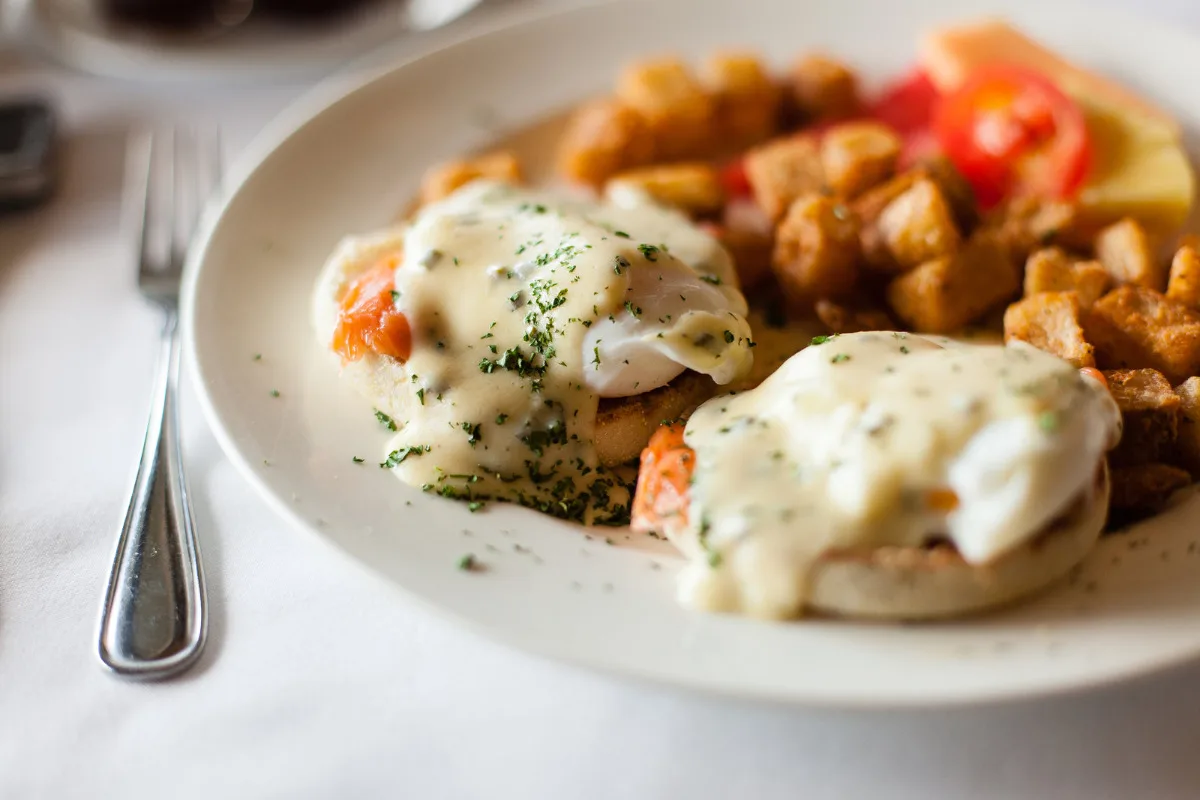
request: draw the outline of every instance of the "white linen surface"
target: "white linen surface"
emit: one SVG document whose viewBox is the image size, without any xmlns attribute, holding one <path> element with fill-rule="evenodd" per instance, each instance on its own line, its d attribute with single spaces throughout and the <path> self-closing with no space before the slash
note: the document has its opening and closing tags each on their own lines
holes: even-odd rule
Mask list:
<svg viewBox="0 0 1200 800">
<path fill-rule="evenodd" d="M 842 713 L 745 705 L 639 685 L 552 664 L 483 641 L 435 618 L 329 548 L 278 520 L 222 456 L 189 393 L 184 404 L 187 461 L 209 585 L 212 619 L 209 646 L 200 665 L 181 680 L 155 685 L 130 684 L 105 674 L 94 655 L 97 613 L 147 414 L 158 320 L 134 291 L 130 245 L 118 230 L 124 136 L 132 121 L 183 119 L 221 122 L 234 151 L 303 87 L 171 90 L 122 85 L 9 63 L 0 58 L 0 88 L 32 86 L 52 93 L 61 107 L 67 144 L 62 191 L 52 208 L 0 221 L 0 798 L 368 798 L 826 798 L 995 797 L 1180 798 L 1200 796 L 1200 666 L 1110 689 L 1050 701 L 952 712 Z M 1159 3 L 1161 13 L 1200 26 L 1200 9 L 1186 0 Z"/>
</svg>

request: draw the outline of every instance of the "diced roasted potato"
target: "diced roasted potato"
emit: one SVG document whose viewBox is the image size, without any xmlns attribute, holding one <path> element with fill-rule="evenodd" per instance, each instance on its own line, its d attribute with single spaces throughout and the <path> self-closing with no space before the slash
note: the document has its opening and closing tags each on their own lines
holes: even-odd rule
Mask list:
<svg viewBox="0 0 1200 800">
<path fill-rule="evenodd" d="M 1078 295 L 1071 291 L 1061 292 L 1043 292 L 1030 296 L 1009 306 L 1004 313 L 1004 329 L 1005 341 L 1021 340 L 1068 361 L 1077 367 L 1094 367 L 1093 346 L 1086 341 L 1080 322 L 1082 310 Z"/>
<path fill-rule="evenodd" d="M 893 200 L 883 209 L 878 218 L 879 235 L 890 256 L 890 268 L 896 271 L 905 271 L 932 260 L 952 253 L 958 248 L 961 238 L 948 204 L 936 182 L 920 176 L 909 188 Z"/>
<path fill-rule="evenodd" d="M 1097 363 L 1103 368 L 1112 369 L 1147 367 L 1159 370 L 1174 384 L 1200 373 L 1200 313 L 1169 300 L 1159 292 L 1136 285 L 1124 285 L 1108 293 L 1095 303 L 1085 321 L 1086 338 L 1094 345 Z"/>
<path fill-rule="evenodd" d="M 819 299 L 815 308 L 817 317 L 831 333 L 850 333 L 866 331 L 884 331 L 895 330 L 897 325 L 890 315 L 883 309 L 841 303 L 828 299 Z"/>
<path fill-rule="evenodd" d="M 1180 417 L 1174 453 L 1171 461 L 1188 470 L 1195 477 L 1200 477 L 1200 377 L 1192 377 L 1174 389 L 1180 400 Z"/>
<path fill-rule="evenodd" d="M 1200 253 L 1192 244 L 1184 244 L 1174 255 L 1170 269 L 1166 295 L 1169 299 L 1195 310 L 1200 310 Z"/>
<path fill-rule="evenodd" d="M 613 175 L 623 170 L 649 163 L 654 158 L 653 140 L 649 128 L 641 115 L 628 106 L 614 99 L 607 98 L 588 103 L 577 110 L 571 118 L 561 140 L 558 162 L 560 171 L 570 180 L 599 187 Z"/>
<path fill-rule="evenodd" d="M 773 141 L 747 152 L 744 162 L 746 175 L 756 201 L 772 220 L 778 221 L 797 198 L 823 190 L 825 181 L 819 148 L 814 136 L 802 135 Z"/>
<path fill-rule="evenodd" d="M 993 236 L 978 232 L 955 253 L 929 261 L 892 281 L 887 290 L 888 302 L 898 317 L 918 332 L 950 333 L 960 329 L 1002 302 L 1016 295 L 1020 288 L 1019 271 L 1011 261 L 1007 249 Z"/>
<path fill-rule="evenodd" d="M 1105 228 L 1095 238 L 1095 251 L 1098 259 L 1117 284 L 1134 284 L 1158 291 L 1162 290 L 1167 282 L 1164 268 L 1157 260 L 1145 229 L 1135 220 L 1127 218 Z"/>
<path fill-rule="evenodd" d="M 1075 291 L 1078 295 L 1079 303 L 1087 309 L 1109 289 L 1110 279 L 1108 272 L 1097 261 L 1078 261 L 1057 246 L 1034 251 L 1026 261 L 1024 281 L 1024 293 L 1027 297 L 1044 292 Z"/>
<path fill-rule="evenodd" d="M 606 184 L 606 191 L 611 197 L 630 191 L 644 193 L 658 203 L 676 208 L 694 216 L 710 214 L 720 210 L 724 202 L 724 193 L 717 170 L 707 163 L 679 163 L 666 165 L 644 167 L 619 173 Z"/>
<path fill-rule="evenodd" d="M 505 151 L 499 151 L 468 159 L 456 160 L 433 166 L 425 174 L 421 182 L 420 198 L 422 205 L 442 199 L 461 187 L 479 178 L 486 178 L 517 183 L 521 181 L 521 172 L 519 163 L 512 153 Z"/>
<path fill-rule="evenodd" d="M 1176 440 L 1181 412 L 1181 401 L 1161 372 L 1151 369 L 1105 370 L 1110 391 L 1122 414 L 1123 428 L 1120 444 L 1109 455 L 1110 463 L 1117 466 L 1131 466 L 1161 460 L 1170 453 Z"/>
<path fill-rule="evenodd" d="M 710 155 L 714 148 L 714 101 L 683 62 L 674 57 L 631 64 L 622 71 L 617 82 L 617 97 L 645 119 L 651 131 L 656 157 L 663 160 L 698 158 Z"/>
<path fill-rule="evenodd" d="M 916 167 L 916 171 L 932 180 L 938 185 L 951 208 L 960 231 L 966 233 L 972 231 L 979 222 L 979 211 L 972 187 L 950 160 L 942 155 L 921 160 Z"/>
<path fill-rule="evenodd" d="M 838 119 L 850 117 L 858 111 L 861 105 L 856 76 L 844 63 L 820 54 L 812 54 L 800 59 L 791 69 L 786 78 L 791 102 L 802 118 L 809 121 Z"/>
<path fill-rule="evenodd" d="M 1076 224 L 1077 210 L 1071 205 L 1059 202 L 1038 200 L 1033 198 L 1017 198 L 990 213 L 985 223 L 986 227 L 993 230 L 1017 261 L 1024 261 L 1034 250 L 1060 243 L 1073 243 L 1077 235 L 1073 229 Z"/>
<path fill-rule="evenodd" d="M 890 128 L 874 122 L 855 122 L 837 125 L 826 131 L 820 145 L 822 164 L 827 185 L 837 194 L 852 198 L 892 176 L 901 148 L 901 141 Z"/>
<path fill-rule="evenodd" d="M 1164 507 L 1175 492 L 1191 483 L 1191 477 L 1187 471 L 1162 463 L 1151 463 L 1130 467 L 1119 467 L 1111 470 L 1111 485 L 1110 507 L 1114 517 L 1121 521 L 1157 513 Z"/>
<path fill-rule="evenodd" d="M 851 202 L 851 206 L 861 221 L 860 242 L 864 260 L 868 266 L 879 270 L 894 271 L 894 261 L 878 223 L 880 217 L 885 209 L 897 198 L 910 188 L 921 177 L 917 171 L 910 170 L 870 189 Z"/>
<path fill-rule="evenodd" d="M 705 82 L 715 101 L 715 128 L 719 146 L 723 150 L 741 150 L 764 141 L 776 133 L 779 125 L 781 93 L 779 87 L 771 79 L 759 58 L 754 54 L 728 52 L 716 54 L 706 62 L 704 74 Z"/>
<path fill-rule="evenodd" d="M 810 307 L 817 299 L 837 297 L 851 291 L 857 278 L 858 222 L 850 208 L 836 200 L 820 195 L 809 195 L 794 202 L 777 229 L 772 265 L 789 306 L 796 308 Z"/>
</svg>

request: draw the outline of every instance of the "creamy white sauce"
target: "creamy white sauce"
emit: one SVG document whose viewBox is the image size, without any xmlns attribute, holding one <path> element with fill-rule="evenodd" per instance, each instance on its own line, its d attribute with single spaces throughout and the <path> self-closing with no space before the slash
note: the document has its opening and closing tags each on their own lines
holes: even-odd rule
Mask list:
<svg viewBox="0 0 1200 800">
<path fill-rule="evenodd" d="M 527 190 L 481 180 L 422 210 L 402 236 L 403 259 L 395 274 L 395 303 L 408 319 L 413 335 L 413 352 L 391 381 L 374 381 L 389 394 L 377 403 L 395 413 L 398 430 L 388 449 L 392 470 L 404 481 L 444 495 L 474 502 L 492 498 L 518 502 L 567 518 L 593 522 L 618 522 L 627 518 L 629 497 L 625 482 L 599 465 L 592 442 L 599 398 L 640 394 L 665 385 L 687 369 L 705 373 L 723 385 L 746 375 L 754 360 L 746 309 L 728 253 L 682 215 L 638 198 L 623 198 L 621 206 Z M 396 240 L 395 232 L 342 244 L 318 290 L 318 331 L 329 328 L 329 295 L 338 293 L 339 277 L 355 274 L 378 260 L 382 243 Z"/>
<path fill-rule="evenodd" d="M 1090 485 L 1100 460 L 1119 435 L 1120 415 L 1107 391 L 1060 359 L 1018 342 L 1008 346 L 945 346 L 915 335 L 880 332 L 835 336 L 794 356 L 755 390 L 710 400 L 691 417 L 684 437 L 697 454 L 686 532 L 679 542 L 691 559 L 681 578 L 681 600 L 689 606 L 772 617 L 794 616 L 805 606 L 808 574 L 820 555 L 839 548 L 883 545 L 918 546 L 938 537 L 950 540 L 969 563 L 985 563 L 1034 537 Z"/>
</svg>

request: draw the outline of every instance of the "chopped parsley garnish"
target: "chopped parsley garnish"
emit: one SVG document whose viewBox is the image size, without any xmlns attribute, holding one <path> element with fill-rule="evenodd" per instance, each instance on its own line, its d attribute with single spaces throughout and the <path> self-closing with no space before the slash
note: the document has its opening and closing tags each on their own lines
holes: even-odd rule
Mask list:
<svg viewBox="0 0 1200 800">
<path fill-rule="evenodd" d="M 615 258 L 614 272 L 619 275 L 622 274 L 622 270 L 630 267 L 630 262 L 623 255 L 617 255 Z"/>
<path fill-rule="evenodd" d="M 618 230 L 613 232 L 615 236 L 627 239 L 631 238 L 629 234 L 623 231 Z"/>
<path fill-rule="evenodd" d="M 833 356 L 830 361 L 835 364 L 844 362 L 850 360 L 851 356 L 847 354 L 843 353 L 838 353 Z"/>
<path fill-rule="evenodd" d="M 907 346 L 900 346 L 899 351 L 903 354 L 909 354 L 910 350 Z"/>
<path fill-rule="evenodd" d="M 660 248 L 654 245 L 642 243 L 638 245 L 638 249 L 647 261 L 656 262 Z"/>
<path fill-rule="evenodd" d="M 642 311 L 641 307 L 635 307 L 629 300 L 624 303 L 625 310 L 631 315 L 636 318 L 640 318 Z"/>
<path fill-rule="evenodd" d="M 253 357 L 254 362 L 255 361 L 261 361 L 263 357 L 261 353 L 255 353 Z"/>
<path fill-rule="evenodd" d="M 276 398 L 280 397 L 280 393 L 277 389 L 274 389 L 270 390 L 270 396 L 274 398 Z"/>
<path fill-rule="evenodd" d="M 707 559 L 709 566 L 714 569 L 718 568 L 721 564 L 723 560 L 721 553 L 714 551 L 709 551 Z"/>
<path fill-rule="evenodd" d="M 1047 411 L 1040 414 L 1037 419 L 1039 427 L 1044 431 L 1049 433 L 1057 430 L 1059 426 L 1059 414 L 1054 411 Z"/>
<path fill-rule="evenodd" d="M 416 392 L 416 396 L 418 397 L 419 401 L 422 406 L 425 404 L 425 388 L 423 387 Z"/>
<path fill-rule="evenodd" d="M 397 430 L 395 423 L 391 417 L 383 412 L 376 409 L 374 413 L 377 420 L 388 430 L 393 432 Z"/>
<path fill-rule="evenodd" d="M 495 420 L 495 424 L 500 425 L 504 424 L 508 418 L 507 414 L 502 413 L 498 414 Z"/>
<path fill-rule="evenodd" d="M 725 329 L 724 334 L 724 339 L 726 343 L 733 343 L 735 339 L 734 334 L 730 331 Z"/>
<path fill-rule="evenodd" d="M 813 345 L 821 345 L 837 337 L 839 334 L 832 334 L 828 335 L 819 335 L 812 338 L 810 344 Z"/>
<path fill-rule="evenodd" d="M 457 563 L 457 569 L 464 571 L 472 571 L 476 569 L 476 561 L 473 554 L 468 553 L 462 556 Z"/>
<path fill-rule="evenodd" d="M 722 285 L 722 280 L 717 276 L 709 274 L 700 275 L 700 279 L 712 285 L 717 286 Z"/>
<path fill-rule="evenodd" d="M 468 442 L 472 447 L 481 440 L 481 423 L 462 422 L 461 427 L 468 435 Z"/>
<path fill-rule="evenodd" d="M 396 290 L 393 290 L 389 293 L 391 294 L 391 298 L 394 304 L 398 302 L 401 296 L 400 292 Z"/>
<path fill-rule="evenodd" d="M 591 363 L 595 365 L 597 369 L 601 362 L 598 345 L 593 348 L 594 357 Z"/>
<path fill-rule="evenodd" d="M 431 448 L 427 445 L 414 445 L 400 448 L 391 452 L 385 461 L 380 464 L 380 468 L 390 469 L 395 467 L 404 462 L 407 458 L 420 456 L 425 453 L 430 452 Z"/>
<path fill-rule="evenodd" d="M 498 368 L 509 371 L 515 372 L 521 377 L 539 377 L 544 375 L 546 367 L 542 366 L 537 366 L 532 363 L 531 357 L 526 355 L 518 346 L 506 350 L 496 359 L 483 358 L 480 362 L 479 367 L 481 371 L 490 374 Z"/>
<path fill-rule="evenodd" d="M 359 464 L 364 463 L 364 459 L 360 457 L 354 456 L 353 458 L 352 456 L 352 461 L 357 464 Z"/>
</svg>

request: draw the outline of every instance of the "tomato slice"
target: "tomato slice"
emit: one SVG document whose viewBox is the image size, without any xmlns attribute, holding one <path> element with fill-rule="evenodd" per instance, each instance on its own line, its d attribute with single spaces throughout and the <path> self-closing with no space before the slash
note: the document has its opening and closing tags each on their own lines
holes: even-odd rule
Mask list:
<svg viewBox="0 0 1200 800">
<path fill-rule="evenodd" d="M 927 131 L 933 117 L 935 107 L 939 99 L 939 92 L 925 71 L 918 67 L 903 78 L 887 87 L 881 96 L 869 107 L 868 116 L 891 127 L 904 138 Z"/>
<path fill-rule="evenodd" d="M 944 96 L 934 112 L 933 129 L 942 148 L 974 188 L 981 205 L 988 207 L 1007 197 L 1028 196 L 1068 200 L 1081 187 L 1091 163 L 1091 143 L 1082 109 L 1045 77 L 1033 71 L 1009 65 L 997 65 L 978 69 L 956 90 Z"/>
<path fill-rule="evenodd" d="M 408 319 L 396 308 L 393 292 L 395 285 L 394 274 L 398 258 L 387 258 L 357 277 L 347 288 L 342 298 L 337 325 L 333 336 L 332 349 L 346 361 L 357 361 L 369 352 L 405 360 L 411 355 L 412 337 Z"/>
</svg>

